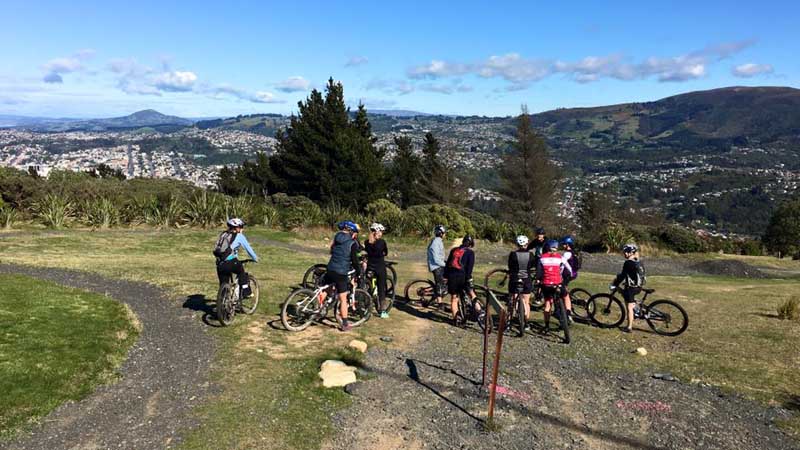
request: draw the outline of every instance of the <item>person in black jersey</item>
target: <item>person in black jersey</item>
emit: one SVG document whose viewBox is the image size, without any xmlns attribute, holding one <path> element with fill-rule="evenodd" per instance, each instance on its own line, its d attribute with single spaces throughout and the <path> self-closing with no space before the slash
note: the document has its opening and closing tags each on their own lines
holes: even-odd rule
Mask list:
<svg viewBox="0 0 800 450">
<path fill-rule="evenodd" d="M 385 258 L 388 254 L 388 248 L 386 243 L 382 238 L 385 227 L 379 223 L 373 223 L 370 227 L 370 233 L 364 244 L 367 257 L 367 270 L 371 270 L 376 274 L 378 297 L 377 302 L 380 318 L 388 318 L 388 313 L 385 309 L 387 271 L 386 270 Z"/>
<path fill-rule="evenodd" d="M 527 249 L 528 239 L 525 235 L 516 236 L 517 250 L 510 252 L 508 259 L 509 289 L 509 295 L 519 295 L 524 305 L 524 315 L 526 320 L 530 317 L 530 298 L 533 287 L 532 272 L 535 271 L 534 258 L 533 254 Z"/>
<path fill-rule="evenodd" d="M 622 330 L 629 333 L 633 330 L 634 312 L 636 301 L 635 296 L 640 293 L 645 283 L 645 278 L 644 271 L 639 258 L 638 246 L 629 243 L 623 246 L 622 252 L 625 259 L 622 270 L 616 277 L 609 287 L 612 291 L 622 287 L 622 294 L 626 304 L 627 310 L 627 326 Z"/>
</svg>

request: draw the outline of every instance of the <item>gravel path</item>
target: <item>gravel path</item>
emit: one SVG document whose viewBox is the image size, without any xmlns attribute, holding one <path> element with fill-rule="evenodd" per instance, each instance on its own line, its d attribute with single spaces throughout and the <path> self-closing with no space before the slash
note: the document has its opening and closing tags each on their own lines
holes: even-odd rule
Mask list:
<svg viewBox="0 0 800 450">
<path fill-rule="evenodd" d="M 197 425 L 190 410 L 205 398 L 212 388 L 207 376 L 214 351 L 213 341 L 189 310 L 182 310 L 160 290 L 148 284 L 109 279 L 93 274 L 55 269 L 0 265 L 0 272 L 26 275 L 73 287 L 108 295 L 130 306 L 143 326 L 143 330 L 120 369 L 121 378 L 118 382 L 100 387 L 88 397 L 78 402 L 69 402 L 59 407 L 43 419 L 32 431 L 7 442 L 0 443 L 1 449 L 161 449 L 173 446 L 180 441 L 180 433 Z"/>
<path fill-rule="evenodd" d="M 326 450 L 391 449 L 697 449 L 799 449 L 798 444 L 775 427 L 773 420 L 790 417 L 790 412 L 781 408 L 765 409 L 762 405 L 723 393 L 715 388 L 686 382 L 666 381 L 642 375 L 611 375 L 592 368 L 589 358 L 582 355 L 580 344 L 568 350 L 578 355 L 564 359 L 565 346 L 554 337 L 529 335 L 522 339 L 506 336 L 499 385 L 507 391 L 499 398 L 495 416 L 501 429 L 496 432 L 483 431 L 482 422 L 486 416 L 487 396 L 478 385 L 481 379 L 480 353 L 481 337 L 476 328 L 464 330 L 443 324 L 434 324 L 419 346 L 405 349 L 374 347 L 367 353 L 367 367 L 375 376 L 348 388 L 354 396 L 354 404 L 333 420 L 343 428 L 327 445 Z"/>
</svg>

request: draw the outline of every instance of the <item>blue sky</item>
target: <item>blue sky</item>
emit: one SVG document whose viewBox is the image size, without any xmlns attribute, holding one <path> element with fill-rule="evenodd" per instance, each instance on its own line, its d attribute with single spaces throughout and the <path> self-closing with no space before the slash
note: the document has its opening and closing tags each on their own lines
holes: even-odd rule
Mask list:
<svg viewBox="0 0 800 450">
<path fill-rule="evenodd" d="M 774 85 L 800 87 L 799 31 L 800 1 L 729 2 L 592 2 L 451 2 L 206 2 L 95 2 L 79 0 L 47 2 L 4 0 L 0 7 L 4 18 L 0 34 L 0 114 L 72 117 L 101 117 L 122 115 L 147 108 L 187 117 L 220 116 L 265 112 L 292 113 L 312 88 L 322 88 L 329 76 L 344 83 L 346 100 L 376 109 L 405 109 L 449 114 L 514 115 L 524 103 L 534 112 L 557 108 L 653 100 L 678 93 L 734 85 Z"/>
</svg>

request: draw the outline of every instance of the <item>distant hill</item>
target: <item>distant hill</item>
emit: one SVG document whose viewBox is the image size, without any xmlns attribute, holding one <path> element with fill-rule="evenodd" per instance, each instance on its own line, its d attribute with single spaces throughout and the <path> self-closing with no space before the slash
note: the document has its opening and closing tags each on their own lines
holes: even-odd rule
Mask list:
<svg viewBox="0 0 800 450">
<path fill-rule="evenodd" d="M 434 114 L 408 110 L 385 110 L 371 109 L 367 111 L 370 114 L 377 114 L 389 116 L 394 117 L 405 117 L 426 116 L 430 116 Z"/>
<path fill-rule="evenodd" d="M 639 145 L 652 147 L 675 146 L 690 147 L 724 145 L 741 142 L 760 142 L 764 143 L 780 141 L 800 143 L 800 90 L 786 87 L 729 87 L 718 89 L 687 93 L 645 103 L 633 103 L 587 108 L 558 109 L 533 115 L 533 124 L 548 136 L 580 142 L 589 147 L 605 148 L 619 146 Z"/>
<path fill-rule="evenodd" d="M 29 129 L 42 132 L 89 131 L 107 131 L 137 129 L 146 127 L 164 131 L 169 131 L 193 125 L 194 121 L 174 116 L 165 115 L 151 109 L 147 109 L 122 117 L 98 119 L 63 119 L 29 118 L 14 116 L 9 116 L 8 123 L 13 123 L 11 126 Z"/>
</svg>

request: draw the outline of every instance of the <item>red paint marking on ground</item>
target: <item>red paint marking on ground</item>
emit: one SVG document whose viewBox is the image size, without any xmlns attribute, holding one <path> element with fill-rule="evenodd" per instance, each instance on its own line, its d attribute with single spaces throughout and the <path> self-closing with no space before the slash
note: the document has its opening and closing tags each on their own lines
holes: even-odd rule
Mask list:
<svg viewBox="0 0 800 450">
<path fill-rule="evenodd" d="M 671 412 L 671 405 L 659 401 L 655 402 L 645 401 L 628 401 L 618 400 L 615 405 L 618 409 L 625 410 L 666 413 Z"/>
<path fill-rule="evenodd" d="M 496 389 L 496 393 L 514 398 L 521 400 L 526 401 L 530 399 L 529 395 L 523 392 L 519 392 L 503 386 L 497 385 Z M 491 390 L 491 383 L 489 387 Z"/>
</svg>

